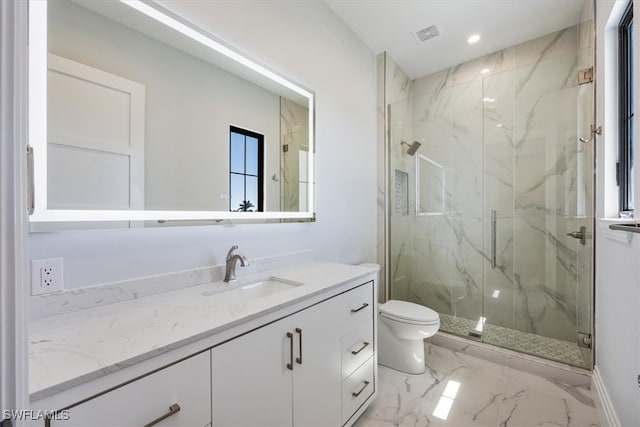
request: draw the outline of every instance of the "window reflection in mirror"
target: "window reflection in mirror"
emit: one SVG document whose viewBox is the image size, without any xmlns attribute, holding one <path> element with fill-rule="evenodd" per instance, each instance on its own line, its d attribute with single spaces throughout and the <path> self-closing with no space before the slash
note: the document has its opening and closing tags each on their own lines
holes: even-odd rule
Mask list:
<svg viewBox="0 0 640 427">
<path fill-rule="evenodd" d="M 263 202 L 264 152 L 264 135 L 237 127 L 231 126 L 230 131 L 230 211 L 246 212 L 263 211 Z"/>
</svg>

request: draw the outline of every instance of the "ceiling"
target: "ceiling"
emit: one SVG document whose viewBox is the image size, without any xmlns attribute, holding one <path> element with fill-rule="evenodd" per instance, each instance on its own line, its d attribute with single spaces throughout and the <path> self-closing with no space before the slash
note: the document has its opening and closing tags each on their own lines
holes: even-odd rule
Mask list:
<svg viewBox="0 0 640 427">
<path fill-rule="evenodd" d="M 585 0 L 325 0 L 326 4 L 376 53 L 386 51 L 409 76 L 414 79 L 552 32 L 574 25 L 578 23 Z M 418 42 L 415 32 L 432 25 L 437 25 L 440 35 L 425 42 Z M 481 36 L 480 41 L 472 45 L 467 43 L 467 37 L 476 33 Z"/>
</svg>

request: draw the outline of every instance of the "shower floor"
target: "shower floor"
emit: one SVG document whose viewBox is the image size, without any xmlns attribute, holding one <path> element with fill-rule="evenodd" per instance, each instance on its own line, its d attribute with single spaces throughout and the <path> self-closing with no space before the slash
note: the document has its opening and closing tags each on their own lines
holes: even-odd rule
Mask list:
<svg viewBox="0 0 640 427">
<path fill-rule="evenodd" d="M 482 341 L 486 343 L 537 356 L 557 361 L 582 368 L 591 368 L 585 359 L 576 343 L 560 340 L 489 324 L 484 324 L 482 336 Z M 477 321 L 440 313 L 441 330 L 453 334 L 473 338 L 470 333 L 474 333 Z"/>
</svg>

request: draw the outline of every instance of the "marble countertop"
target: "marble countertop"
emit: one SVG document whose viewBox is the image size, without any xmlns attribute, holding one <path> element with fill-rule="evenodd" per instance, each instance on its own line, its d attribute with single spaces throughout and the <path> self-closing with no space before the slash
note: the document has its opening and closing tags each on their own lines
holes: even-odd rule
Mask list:
<svg viewBox="0 0 640 427">
<path fill-rule="evenodd" d="M 32 400 L 38 400 L 72 387 L 220 332 L 353 280 L 364 277 L 378 270 L 372 266 L 357 266 L 320 262 L 308 262 L 301 264 L 267 271 L 240 278 L 234 288 L 268 277 L 275 277 L 304 284 L 268 296 L 244 300 L 225 298 L 225 291 L 230 285 L 220 282 L 211 283 L 80 311 L 53 316 L 32 322 L 29 326 L 29 392 Z"/>
</svg>

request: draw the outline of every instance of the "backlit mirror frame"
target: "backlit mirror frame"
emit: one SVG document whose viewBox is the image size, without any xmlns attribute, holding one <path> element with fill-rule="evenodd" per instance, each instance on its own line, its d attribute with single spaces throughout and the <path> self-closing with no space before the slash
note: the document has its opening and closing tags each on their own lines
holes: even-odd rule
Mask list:
<svg viewBox="0 0 640 427">
<path fill-rule="evenodd" d="M 131 11 L 138 11 L 222 55 L 225 59 L 233 61 L 245 70 L 255 73 L 302 96 L 308 100 L 309 121 L 309 134 L 308 171 L 312 181 L 308 189 L 308 210 L 295 212 L 176 211 L 148 210 L 76 210 L 48 209 L 47 202 L 47 56 L 47 2 L 40 0 L 29 0 L 29 143 L 34 152 L 32 177 L 33 187 L 33 212 L 29 218 L 32 223 L 84 222 L 91 221 L 200 221 L 241 220 L 238 222 L 271 222 L 277 219 L 288 220 L 315 221 L 315 171 L 314 167 L 315 147 L 315 94 L 309 90 L 275 72 L 231 47 L 205 31 L 192 25 L 176 15 L 154 3 L 142 0 L 120 0 L 120 3 L 131 7 Z"/>
</svg>

